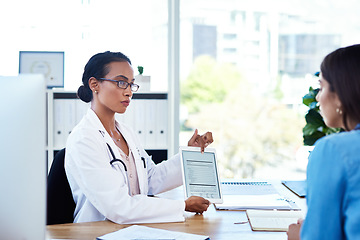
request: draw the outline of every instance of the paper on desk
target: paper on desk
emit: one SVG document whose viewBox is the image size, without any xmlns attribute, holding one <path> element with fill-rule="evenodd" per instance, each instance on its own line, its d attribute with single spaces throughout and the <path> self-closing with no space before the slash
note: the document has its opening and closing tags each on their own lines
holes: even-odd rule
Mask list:
<svg viewBox="0 0 360 240">
<path fill-rule="evenodd" d="M 132 226 L 119 230 L 115 232 L 104 235 L 97 238 L 99 240 L 120 240 L 118 239 L 127 240 L 147 240 L 145 239 L 152 240 L 175 240 L 179 239 L 186 240 L 205 240 L 210 238 L 207 236 L 192 234 L 180 232 L 166 230 L 154 228 L 146 227 L 147 226 L 132 225 Z"/>
<path fill-rule="evenodd" d="M 222 204 L 216 204 L 216 209 L 230 209 L 228 210 L 235 209 L 272 209 L 291 209 L 291 207 L 287 200 L 278 194 L 267 194 L 265 195 L 224 195 L 223 198 L 224 200 Z"/>
</svg>

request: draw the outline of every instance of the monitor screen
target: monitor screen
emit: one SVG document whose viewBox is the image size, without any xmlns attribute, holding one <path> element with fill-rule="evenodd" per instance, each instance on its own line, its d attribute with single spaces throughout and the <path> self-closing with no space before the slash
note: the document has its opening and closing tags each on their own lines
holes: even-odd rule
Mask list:
<svg viewBox="0 0 360 240">
<path fill-rule="evenodd" d="M 0 96 L 0 103 L 2 128 L 0 136 L 1 167 L 0 168 L 0 189 L 1 193 L 0 202 L 0 233 L 2 239 L 21 239 L 34 240 L 45 239 L 46 212 L 46 153 L 45 149 L 46 141 L 46 87 L 43 75 L 20 75 L 11 77 L 0 76 L 0 82 L 2 89 Z"/>
</svg>

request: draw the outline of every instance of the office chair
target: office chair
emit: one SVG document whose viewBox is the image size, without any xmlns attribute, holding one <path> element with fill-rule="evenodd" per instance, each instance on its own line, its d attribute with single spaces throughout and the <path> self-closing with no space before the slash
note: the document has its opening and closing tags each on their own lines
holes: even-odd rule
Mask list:
<svg viewBox="0 0 360 240">
<path fill-rule="evenodd" d="M 47 225 L 56 224 L 68 223 L 72 223 L 74 219 L 73 215 L 75 208 L 75 203 L 73 199 L 72 193 L 65 172 L 64 164 L 65 152 L 65 148 L 57 153 L 54 158 L 47 180 Z"/>
</svg>

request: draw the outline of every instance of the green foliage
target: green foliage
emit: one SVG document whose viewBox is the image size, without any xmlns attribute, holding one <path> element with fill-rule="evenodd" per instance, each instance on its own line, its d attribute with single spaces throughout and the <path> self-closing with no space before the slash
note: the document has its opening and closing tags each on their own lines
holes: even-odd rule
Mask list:
<svg viewBox="0 0 360 240">
<path fill-rule="evenodd" d="M 253 177 L 258 169 L 270 166 L 280 166 L 294 159 L 294 153 L 302 144 L 302 134 L 301 130 L 305 123 L 303 116 L 281 104 L 258 94 L 252 83 L 243 77 L 233 65 L 216 63 L 212 58 L 203 56 L 197 59 L 189 76 L 181 85 L 181 103 L 187 106 L 190 115 L 183 127 L 189 129 L 198 128 L 200 133 L 207 131 L 213 131 L 214 141 L 211 146 L 217 149 L 219 160 L 219 169 L 222 178 L 244 178 Z M 276 95 L 281 99 L 281 94 Z M 188 131 L 191 137 L 192 132 Z M 278 82 L 280 91 L 280 82 Z"/>
<path fill-rule="evenodd" d="M 305 122 L 303 116 L 281 104 L 267 99 L 267 98 L 254 94 L 254 89 L 251 83 L 242 80 L 239 85 L 231 90 L 222 103 L 212 103 L 202 107 L 199 112 L 190 116 L 187 125 L 193 128 L 197 127 L 201 133 L 211 129 L 215 140 L 211 146 L 217 149 L 217 153 L 219 158 L 219 166 L 221 177 L 226 178 L 252 178 L 257 170 L 267 166 L 280 166 L 293 159 L 297 148 L 302 145 L 302 134 L 301 129 Z"/>
<path fill-rule="evenodd" d="M 230 64 L 219 64 L 214 59 L 209 56 L 200 56 L 194 61 L 194 66 L 187 79 L 181 83 L 181 103 L 187 106 L 190 113 L 198 113 L 202 106 L 212 103 L 218 103 L 223 102 L 226 96 L 241 80 L 241 76 L 235 67 Z"/>
<path fill-rule="evenodd" d="M 138 66 L 137 68 L 140 75 L 143 74 L 143 66 Z"/>
<path fill-rule="evenodd" d="M 324 136 L 334 133 L 340 132 L 342 130 L 339 128 L 330 128 L 326 126 L 322 116 L 320 114 L 318 103 L 315 96 L 319 93 L 319 89 L 314 89 L 310 86 L 309 91 L 303 98 L 303 103 L 310 108 L 308 112 L 305 116 L 306 124 L 303 130 L 303 141 L 304 145 L 312 146 L 318 139 Z"/>
</svg>

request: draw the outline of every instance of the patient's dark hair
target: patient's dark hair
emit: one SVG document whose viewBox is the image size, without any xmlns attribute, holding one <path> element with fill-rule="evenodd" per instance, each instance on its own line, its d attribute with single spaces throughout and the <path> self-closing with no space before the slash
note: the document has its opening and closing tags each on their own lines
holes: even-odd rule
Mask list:
<svg viewBox="0 0 360 240">
<path fill-rule="evenodd" d="M 325 57 L 321 65 L 321 72 L 325 80 L 329 82 L 332 91 L 337 94 L 342 104 L 343 122 L 346 130 L 351 130 L 348 126 L 348 118 L 354 120 L 358 123 L 360 123 L 360 44 L 359 44 L 337 49 Z"/>
<path fill-rule="evenodd" d="M 93 95 L 88 82 L 91 77 L 94 77 L 99 80 L 101 78 L 105 77 L 109 72 L 108 65 L 112 62 L 128 62 L 131 66 L 131 61 L 127 56 L 120 52 L 113 52 L 108 51 L 96 54 L 90 58 L 88 62 L 85 66 L 83 75 L 82 80 L 83 85 L 80 86 L 77 92 L 78 97 L 85 102 L 89 102 L 93 99 Z"/>
</svg>

